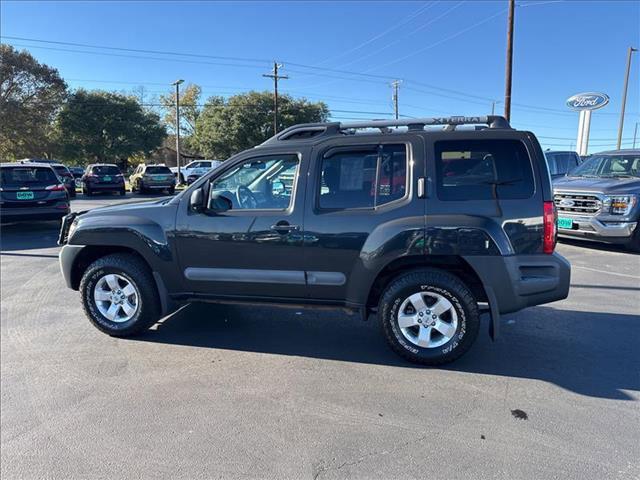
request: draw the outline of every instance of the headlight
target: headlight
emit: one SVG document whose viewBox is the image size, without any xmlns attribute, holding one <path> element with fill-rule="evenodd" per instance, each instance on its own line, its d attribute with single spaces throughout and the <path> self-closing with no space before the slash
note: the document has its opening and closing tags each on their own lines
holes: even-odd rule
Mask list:
<svg viewBox="0 0 640 480">
<path fill-rule="evenodd" d="M 604 206 L 609 208 L 609 213 L 615 215 L 628 215 L 636 204 L 638 198 L 634 195 L 615 195 L 611 196 L 605 196 Z"/>
</svg>

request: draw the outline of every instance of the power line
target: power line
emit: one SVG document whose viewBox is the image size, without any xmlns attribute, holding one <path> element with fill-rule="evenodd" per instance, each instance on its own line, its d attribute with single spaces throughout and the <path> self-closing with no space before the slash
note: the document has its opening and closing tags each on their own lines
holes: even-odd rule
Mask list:
<svg viewBox="0 0 640 480">
<path fill-rule="evenodd" d="M 354 47 L 342 52 L 339 54 L 325 59 L 319 62 L 317 65 L 325 63 L 341 58 L 370 44 L 381 38 L 397 28 L 406 24 L 436 4 L 438 2 L 431 1 L 423 5 L 416 11 L 403 18 L 403 19 L 382 32 L 363 42 Z"/>
</svg>

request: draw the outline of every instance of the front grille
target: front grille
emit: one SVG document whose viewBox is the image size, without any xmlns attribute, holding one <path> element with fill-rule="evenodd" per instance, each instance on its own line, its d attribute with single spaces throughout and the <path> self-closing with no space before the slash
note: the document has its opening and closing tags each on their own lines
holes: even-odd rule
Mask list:
<svg viewBox="0 0 640 480">
<path fill-rule="evenodd" d="M 598 213 L 602 207 L 602 203 L 600 199 L 597 195 L 593 194 L 555 193 L 554 197 L 554 201 L 556 208 L 559 213 L 564 213 L 590 215 L 594 215 Z"/>
</svg>

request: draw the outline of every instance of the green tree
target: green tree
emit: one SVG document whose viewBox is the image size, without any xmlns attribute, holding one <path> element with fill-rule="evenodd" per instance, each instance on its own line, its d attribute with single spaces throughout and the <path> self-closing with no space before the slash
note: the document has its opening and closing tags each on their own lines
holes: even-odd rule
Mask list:
<svg viewBox="0 0 640 480">
<path fill-rule="evenodd" d="M 71 95 L 58 117 L 58 131 L 63 157 L 70 159 L 82 159 L 119 162 L 126 168 L 127 159 L 132 156 L 147 155 L 160 146 L 167 133 L 157 114 L 143 110 L 134 97 L 103 91 L 87 91 L 81 88 Z"/>
<path fill-rule="evenodd" d="M 0 156 L 3 160 L 27 157 L 51 157 L 55 149 L 53 138 L 53 119 L 63 104 L 66 94 L 67 85 L 55 69 L 40 63 L 27 51 L 18 51 L 6 44 L 0 44 Z"/>
<path fill-rule="evenodd" d="M 247 93 L 233 96 L 226 99 L 222 97 L 212 97 L 208 99 L 196 122 L 193 143 L 202 154 L 209 158 L 225 159 L 238 152 L 252 147 L 264 141 L 273 135 L 273 93 L 252 91 Z M 314 103 L 302 98 L 295 99 L 288 95 L 281 95 L 279 99 L 279 131 L 285 128 L 300 123 L 327 121 L 329 112 L 327 105 L 322 102 Z"/>
<path fill-rule="evenodd" d="M 185 88 L 181 88 L 180 95 L 180 106 L 181 128 L 180 132 L 183 144 L 186 149 L 193 149 L 192 140 L 197 120 L 201 109 L 199 104 L 201 95 L 201 87 L 195 84 L 188 84 Z M 176 126 L 176 94 L 174 88 L 170 93 L 160 96 L 160 103 L 165 113 L 163 120 L 167 126 L 171 133 L 175 134 Z"/>
</svg>

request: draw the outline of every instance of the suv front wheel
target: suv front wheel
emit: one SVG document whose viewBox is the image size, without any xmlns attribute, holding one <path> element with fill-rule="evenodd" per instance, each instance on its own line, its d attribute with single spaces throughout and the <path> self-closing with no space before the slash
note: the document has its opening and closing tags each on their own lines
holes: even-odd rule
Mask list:
<svg viewBox="0 0 640 480">
<path fill-rule="evenodd" d="M 410 272 L 397 278 L 390 283 L 381 297 L 378 310 L 385 336 L 393 350 L 409 361 L 425 365 L 438 365 L 452 362 L 469 350 L 478 335 L 480 320 L 476 301 L 470 291 L 456 276 L 440 270 L 431 269 Z"/>
<path fill-rule="evenodd" d="M 146 264 L 134 255 L 128 254 L 113 254 L 101 258 L 93 262 L 86 270 L 81 280 L 80 291 L 84 310 L 93 325 L 101 331 L 110 335 L 123 337 L 137 334 L 147 329 L 160 318 L 159 301 L 153 278 Z"/>
</svg>

